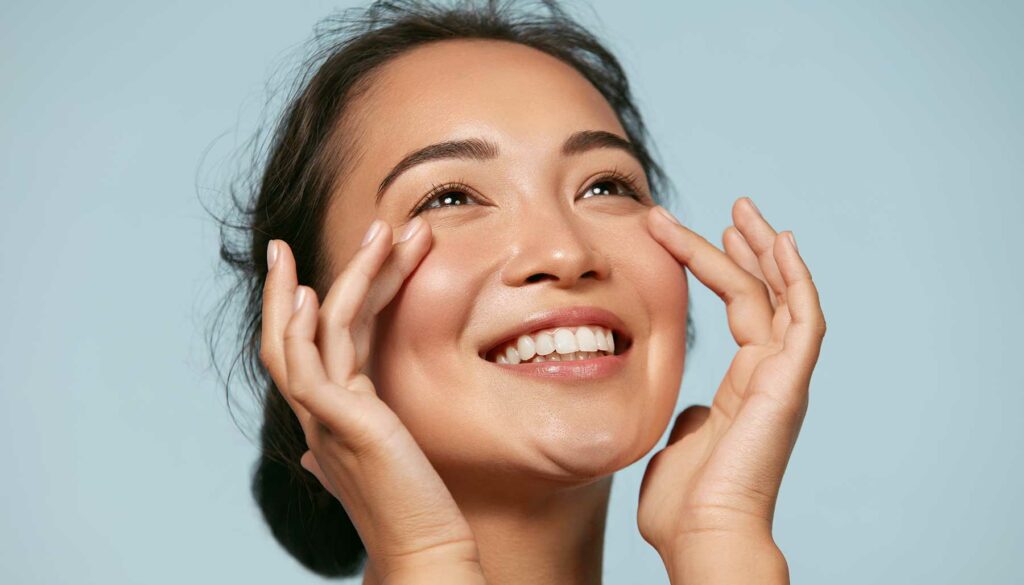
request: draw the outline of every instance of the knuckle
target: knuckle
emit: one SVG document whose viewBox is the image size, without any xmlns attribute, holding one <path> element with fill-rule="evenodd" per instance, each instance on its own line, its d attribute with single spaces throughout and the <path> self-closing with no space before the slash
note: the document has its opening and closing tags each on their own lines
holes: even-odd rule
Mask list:
<svg viewBox="0 0 1024 585">
<path fill-rule="evenodd" d="M 377 271 L 376 267 L 364 264 L 365 263 L 358 263 L 351 268 L 353 272 L 359 279 L 371 280 L 375 275 Z"/>
<path fill-rule="evenodd" d="M 344 317 L 344 308 L 338 301 L 322 307 L 318 319 L 318 326 L 325 329 L 335 329 L 343 325 Z"/>
<path fill-rule="evenodd" d="M 752 275 L 750 275 L 744 278 L 744 292 L 753 297 L 763 297 L 768 298 L 769 294 L 769 290 L 763 281 Z"/>
<path fill-rule="evenodd" d="M 331 328 L 337 320 L 337 310 L 333 307 L 326 307 L 320 311 L 317 321 L 318 328 L 324 330 Z"/>
<path fill-rule="evenodd" d="M 266 367 L 270 367 L 272 358 L 271 357 L 270 351 L 266 345 L 260 347 L 258 354 L 258 358 L 261 364 L 262 364 Z"/>
<path fill-rule="evenodd" d="M 309 399 L 309 398 L 313 393 L 315 391 L 305 384 L 293 384 L 288 388 L 287 393 L 292 399 L 302 403 Z"/>
<path fill-rule="evenodd" d="M 823 338 L 827 331 L 827 323 L 823 318 L 818 321 L 816 328 L 816 332 L 818 336 Z"/>
<path fill-rule="evenodd" d="M 285 328 L 283 337 L 285 348 L 287 348 L 303 338 L 299 323 L 293 319 Z"/>
<path fill-rule="evenodd" d="M 812 328 L 817 337 L 823 338 L 827 330 L 827 324 L 823 313 L 820 309 L 815 311 L 813 317 Z"/>
</svg>

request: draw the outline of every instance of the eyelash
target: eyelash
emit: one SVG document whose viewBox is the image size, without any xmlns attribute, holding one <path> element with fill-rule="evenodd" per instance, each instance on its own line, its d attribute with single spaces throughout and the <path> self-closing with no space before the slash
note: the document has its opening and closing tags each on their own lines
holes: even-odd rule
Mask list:
<svg viewBox="0 0 1024 585">
<path fill-rule="evenodd" d="M 621 195 L 630 197 L 640 202 L 644 202 L 646 198 L 639 189 L 639 182 L 635 173 L 621 172 L 617 168 L 604 173 L 589 184 L 590 189 L 583 193 L 589 193 L 594 185 L 604 182 L 615 181 L 619 182 L 625 189 Z M 425 211 L 455 206 L 427 207 L 439 196 L 452 192 L 459 192 L 471 197 L 467 191 L 471 190 L 462 179 L 455 181 L 433 186 L 429 192 L 422 198 L 411 213 L 410 217 L 415 216 Z"/>
</svg>

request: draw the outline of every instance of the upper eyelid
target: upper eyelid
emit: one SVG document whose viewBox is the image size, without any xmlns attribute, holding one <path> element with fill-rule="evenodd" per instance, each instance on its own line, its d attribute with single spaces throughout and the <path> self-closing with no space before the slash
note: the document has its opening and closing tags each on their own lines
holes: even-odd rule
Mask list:
<svg viewBox="0 0 1024 585">
<path fill-rule="evenodd" d="M 472 188 L 461 179 L 457 181 L 446 182 L 431 188 L 417 203 L 410 213 L 414 214 L 432 209 L 442 209 L 446 206 L 428 207 L 437 197 L 451 191 L 459 191 L 474 199 L 482 199 Z M 583 186 L 588 187 L 596 183 L 611 180 L 620 182 L 632 193 L 638 196 L 643 200 L 651 198 L 645 192 L 640 182 L 632 177 L 637 176 L 633 173 L 621 171 L 617 169 L 610 169 L 599 172 L 587 179 Z"/>
<path fill-rule="evenodd" d="M 643 195 L 643 187 L 637 176 L 633 173 L 616 170 L 604 171 L 587 180 L 585 185 L 589 186 L 597 182 L 608 180 L 618 181 L 635 193 L 639 195 Z"/>
<path fill-rule="evenodd" d="M 410 215 L 430 209 L 426 206 L 432 202 L 439 196 L 451 191 L 458 190 L 464 192 L 472 198 L 476 199 L 480 198 L 471 187 L 468 186 L 462 179 L 451 182 L 446 182 L 431 188 L 412 208 Z"/>
</svg>

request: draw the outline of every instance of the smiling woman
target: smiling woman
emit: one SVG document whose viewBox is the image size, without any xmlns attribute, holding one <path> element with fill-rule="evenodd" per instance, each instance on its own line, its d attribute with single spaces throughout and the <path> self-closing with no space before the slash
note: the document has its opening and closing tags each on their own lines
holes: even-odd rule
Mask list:
<svg viewBox="0 0 1024 585">
<path fill-rule="evenodd" d="M 774 497 L 800 422 L 823 322 L 810 276 L 787 238 L 780 238 L 748 202 L 734 206 L 735 227 L 725 233 L 725 254 L 678 223 L 659 206 L 670 186 L 646 146 L 647 135 L 621 66 L 602 45 L 554 3 L 464 2 L 452 7 L 412 2 L 380 2 L 332 21 L 278 124 L 253 189 L 236 194 L 240 219 L 223 219 L 222 258 L 237 271 L 246 318 L 238 360 L 263 405 L 262 455 L 253 478 L 253 493 L 275 538 L 300 562 L 321 575 L 352 575 L 365 565 L 364 583 L 445 582 L 600 583 L 604 524 L 613 474 L 649 453 L 670 423 L 692 334 L 685 266 L 727 303 L 731 328 L 741 349 L 713 407 L 687 410 L 647 472 L 638 520 L 641 533 L 661 554 L 674 583 L 691 576 L 785 578 L 785 565 L 769 533 Z"/>
</svg>

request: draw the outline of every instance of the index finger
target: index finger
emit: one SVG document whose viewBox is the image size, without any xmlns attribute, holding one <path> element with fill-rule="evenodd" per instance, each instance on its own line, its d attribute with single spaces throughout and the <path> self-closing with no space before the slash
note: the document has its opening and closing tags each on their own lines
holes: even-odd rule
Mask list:
<svg viewBox="0 0 1024 585">
<path fill-rule="evenodd" d="M 273 240 L 268 243 L 267 258 L 268 269 L 263 289 L 263 301 L 261 319 L 261 334 L 259 356 L 261 361 L 267 369 L 279 391 L 287 400 L 300 421 L 306 418 L 307 413 L 303 407 L 292 400 L 287 393 L 288 377 L 284 346 L 285 331 L 292 316 L 297 283 L 295 260 L 288 244 L 281 240 Z"/>
<path fill-rule="evenodd" d="M 735 261 L 704 238 L 682 225 L 661 206 L 655 206 L 648 215 L 650 230 L 653 236 L 680 262 L 691 269 L 694 275 L 725 302 L 730 330 L 738 345 L 757 344 L 767 344 L 771 337 L 771 325 L 774 312 L 772 308 L 767 288 L 763 282 L 740 266 Z"/>
</svg>

